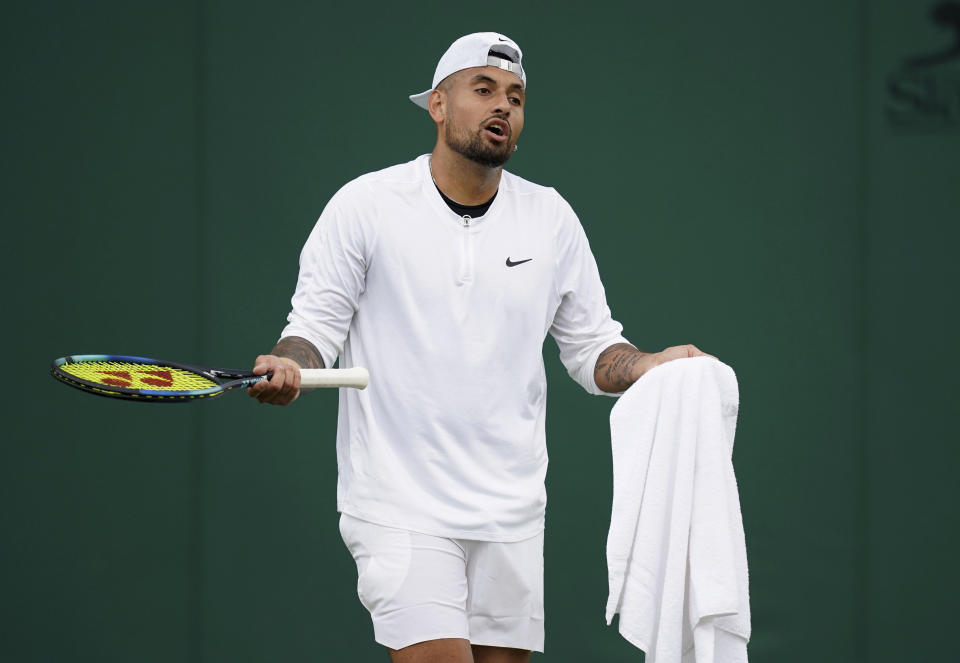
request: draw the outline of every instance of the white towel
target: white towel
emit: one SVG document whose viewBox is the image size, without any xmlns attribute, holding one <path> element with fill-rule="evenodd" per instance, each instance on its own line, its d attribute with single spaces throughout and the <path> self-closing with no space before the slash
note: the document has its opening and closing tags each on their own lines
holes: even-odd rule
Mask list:
<svg viewBox="0 0 960 663">
<path fill-rule="evenodd" d="M 606 611 L 607 625 L 618 612 L 620 634 L 646 653 L 646 663 L 746 663 L 750 628 L 749 591 L 745 541 L 732 455 L 739 404 L 738 386 L 733 369 L 713 358 L 700 357 L 670 361 L 649 371 L 622 395 L 611 412 L 614 491 L 607 552 L 610 591 Z"/>
</svg>

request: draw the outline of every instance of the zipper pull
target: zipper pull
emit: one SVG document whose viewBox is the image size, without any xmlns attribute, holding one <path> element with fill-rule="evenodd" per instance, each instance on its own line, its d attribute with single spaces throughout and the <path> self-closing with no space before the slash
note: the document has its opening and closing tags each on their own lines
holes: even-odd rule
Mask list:
<svg viewBox="0 0 960 663">
<path fill-rule="evenodd" d="M 464 215 L 462 218 L 464 228 L 465 227 L 470 227 L 470 222 L 472 218 L 472 217 L 468 215 Z"/>
</svg>

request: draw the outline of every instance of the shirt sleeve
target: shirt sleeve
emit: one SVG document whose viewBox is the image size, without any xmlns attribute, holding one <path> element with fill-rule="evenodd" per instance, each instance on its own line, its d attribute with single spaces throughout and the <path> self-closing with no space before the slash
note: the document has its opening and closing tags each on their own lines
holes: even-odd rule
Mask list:
<svg viewBox="0 0 960 663">
<path fill-rule="evenodd" d="M 600 390 L 593 377 L 597 359 L 603 350 L 616 343 L 629 343 L 622 335 L 622 325 L 612 318 L 596 263 L 583 228 L 570 205 L 561 199 L 563 217 L 558 238 L 557 268 L 560 300 L 550 331 L 560 349 L 560 358 L 572 378 L 591 394 L 617 396 Z"/>
<path fill-rule="evenodd" d="M 292 307 L 280 337 L 297 336 L 308 340 L 317 348 L 326 367 L 332 367 L 340 354 L 360 297 L 364 290 L 371 235 L 367 218 L 356 202 L 359 195 L 348 185 L 336 193 L 325 208 L 301 251 L 297 286 L 291 301 Z"/>
</svg>

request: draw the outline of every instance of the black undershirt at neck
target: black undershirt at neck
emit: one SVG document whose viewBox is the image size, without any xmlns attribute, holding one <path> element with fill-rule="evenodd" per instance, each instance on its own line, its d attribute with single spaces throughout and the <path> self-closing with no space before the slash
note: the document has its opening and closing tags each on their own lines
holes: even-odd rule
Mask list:
<svg viewBox="0 0 960 663">
<path fill-rule="evenodd" d="M 457 214 L 462 217 L 467 216 L 474 218 L 478 218 L 484 215 L 487 211 L 496 197 L 497 191 L 487 202 L 477 205 L 463 205 L 454 201 L 447 196 L 437 186 L 437 189 L 445 203 Z"/>
</svg>

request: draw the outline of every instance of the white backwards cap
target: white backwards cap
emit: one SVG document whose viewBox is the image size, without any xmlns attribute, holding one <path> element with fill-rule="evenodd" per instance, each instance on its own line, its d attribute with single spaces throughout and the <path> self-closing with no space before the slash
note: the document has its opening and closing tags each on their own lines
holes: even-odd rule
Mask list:
<svg viewBox="0 0 960 663">
<path fill-rule="evenodd" d="M 516 74 L 526 88 L 526 79 L 522 64 L 522 53 L 518 45 L 512 40 L 501 34 L 492 32 L 481 32 L 467 35 L 456 40 L 447 50 L 438 62 L 431 88 L 421 93 L 408 96 L 412 102 L 426 110 L 428 107 L 427 101 L 431 92 L 447 77 L 463 69 L 486 66 L 498 67 Z M 513 61 L 496 56 L 497 52 L 509 56 Z"/>
</svg>

